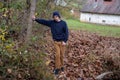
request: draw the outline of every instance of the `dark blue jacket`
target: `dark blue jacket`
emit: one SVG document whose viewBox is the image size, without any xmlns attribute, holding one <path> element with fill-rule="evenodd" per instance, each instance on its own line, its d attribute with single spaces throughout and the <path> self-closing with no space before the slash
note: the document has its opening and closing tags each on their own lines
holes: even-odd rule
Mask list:
<svg viewBox="0 0 120 80">
<path fill-rule="evenodd" d="M 54 41 L 62 41 L 67 42 L 68 38 L 68 33 L 69 35 L 68 31 L 68 28 L 66 22 L 62 20 L 60 22 L 54 21 L 56 20 L 51 20 L 39 19 L 35 19 L 35 21 L 39 23 L 47 26 L 51 28 L 52 37 Z"/>
</svg>

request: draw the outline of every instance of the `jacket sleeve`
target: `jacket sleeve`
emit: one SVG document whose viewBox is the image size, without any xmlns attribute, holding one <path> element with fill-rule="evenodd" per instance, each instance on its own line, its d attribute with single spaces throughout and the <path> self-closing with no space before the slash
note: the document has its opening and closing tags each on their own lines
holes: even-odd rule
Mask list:
<svg viewBox="0 0 120 80">
<path fill-rule="evenodd" d="M 43 25 L 45 25 L 49 27 L 50 27 L 51 23 L 51 20 L 39 19 L 35 19 L 35 21 Z"/>
<path fill-rule="evenodd" d="M 64 42 L 67 42 L 69 35 L 68 27 L 66 22 L 65 21 L 64 31 L 65 37 Z"/>
</svg>

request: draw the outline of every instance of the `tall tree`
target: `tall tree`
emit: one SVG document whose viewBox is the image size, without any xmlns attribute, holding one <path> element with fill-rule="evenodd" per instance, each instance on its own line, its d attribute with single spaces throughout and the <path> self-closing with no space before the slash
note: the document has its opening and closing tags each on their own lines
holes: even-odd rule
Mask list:
<svg viewBox="0 0 120 80">
<path fill-rule="evenodd" d="M 30 42 L 31 35 L 32 31 L 32 17 L 35 13 L 36 5 L 36 0 L 31 0 L 30 11 L 30 13 L 28 21 L 28 25 L 27 32 L 26 41 L 25 42 L 29 44 Z"/>
</svg>

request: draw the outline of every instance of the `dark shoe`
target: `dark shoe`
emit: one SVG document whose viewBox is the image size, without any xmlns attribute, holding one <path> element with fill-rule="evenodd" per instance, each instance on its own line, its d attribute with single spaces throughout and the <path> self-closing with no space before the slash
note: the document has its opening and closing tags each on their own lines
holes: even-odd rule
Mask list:
<svg viewBox="0 0 120 80">
<path fill-rule="evenodd" d="M 64 67 L 61 67 L 61 71 L 64 71 Z"/>
<path fill-rule="evenodd" d="M 56 69 L 53 71 L 55 75 L 58 75 L 60 70 L 61 69 Z"/>
</svg>

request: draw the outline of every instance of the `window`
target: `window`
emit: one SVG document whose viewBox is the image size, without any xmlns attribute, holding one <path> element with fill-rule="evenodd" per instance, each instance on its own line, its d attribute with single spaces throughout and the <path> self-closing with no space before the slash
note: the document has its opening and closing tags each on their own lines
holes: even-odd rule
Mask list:
<svg viewBox="0 0 120 80">
<path fill-rule="evenodd" d="M 113 0 L 103 0 L 106 2 L 111 2 Z"/>
<path fill-rule="evenodd" d="M 103 20 L 101 21 L 104 23 L 107 21 Z"/>
<path fill-rule="evenodd" d="M 91 21 L 91 18 L 89 16 L 89 21 Z"/>
</svg>

